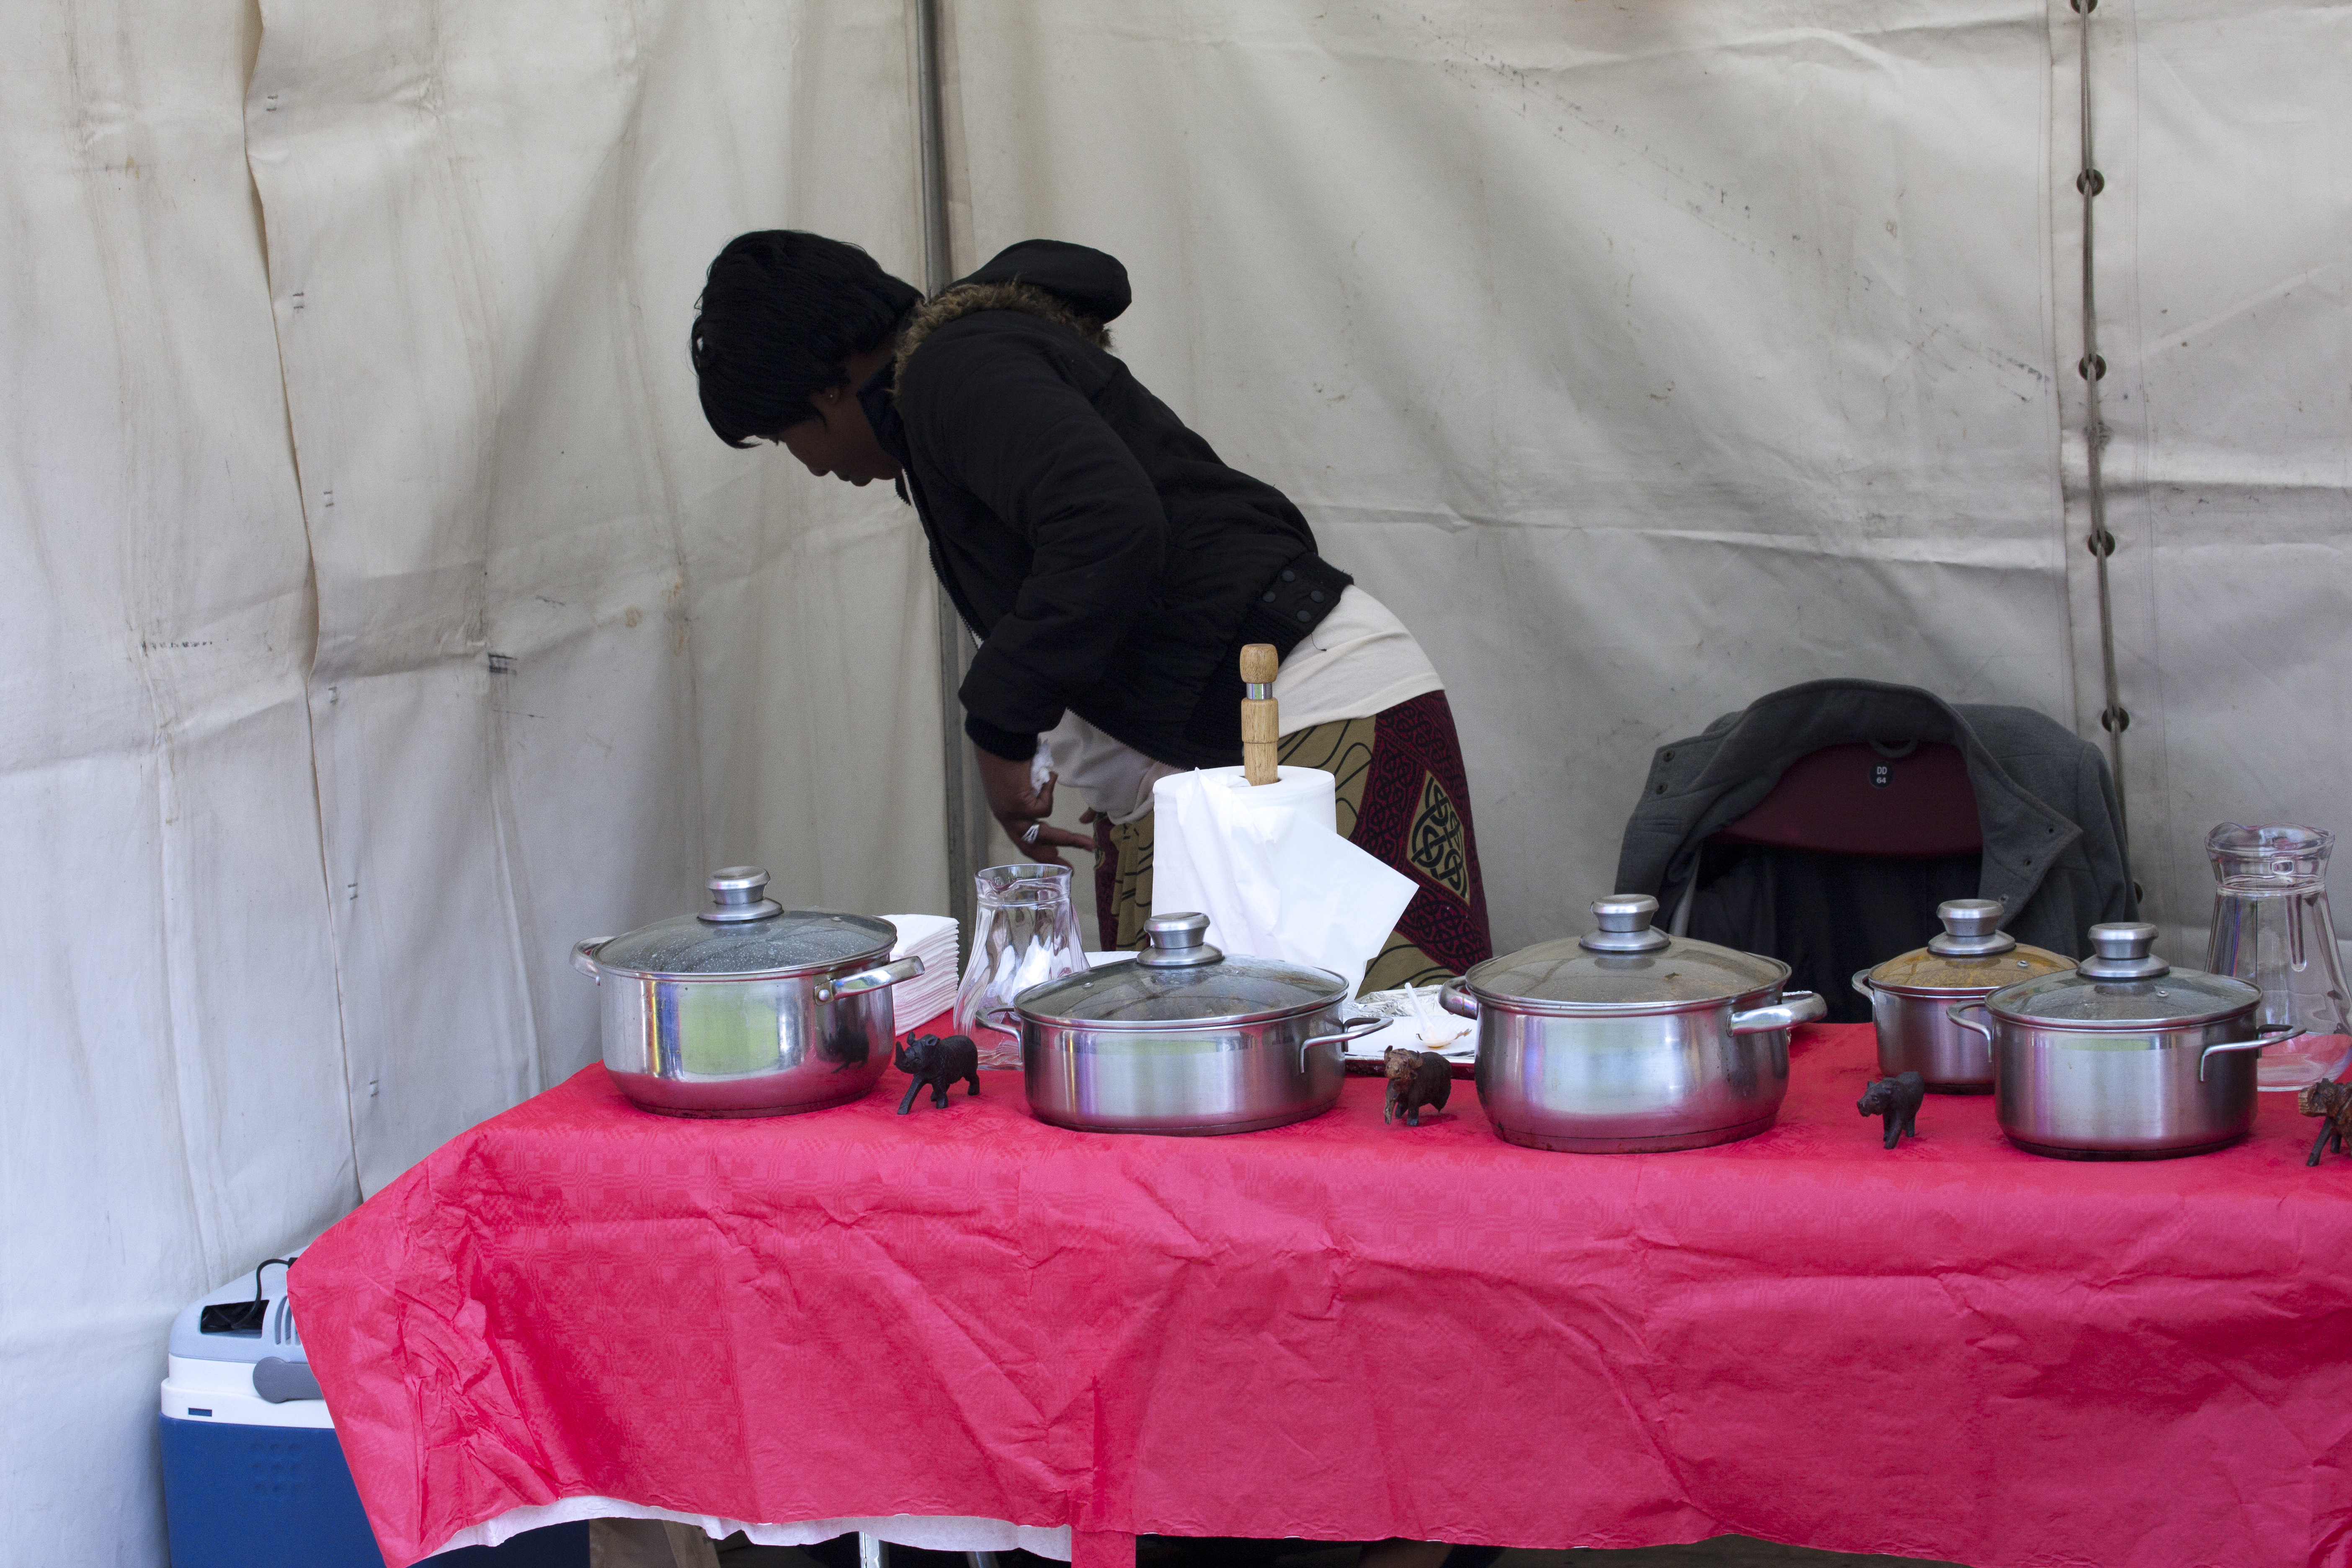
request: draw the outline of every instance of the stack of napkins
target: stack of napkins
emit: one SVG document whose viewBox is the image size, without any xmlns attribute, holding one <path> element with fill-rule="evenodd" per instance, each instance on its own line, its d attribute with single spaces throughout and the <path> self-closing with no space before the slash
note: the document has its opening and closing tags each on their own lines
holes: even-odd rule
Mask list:
<svg viewBox="0 0 2352 1568">
<path fill-rule="evenodd" d="M 902 1032 L 919 1027 L 952 1008 L 959 984 L 958 923 L 952 917 L 923 914 L 896 914 L 884 917 L 897 928 L 898 935 L 892 957 L 920 956 L 925 968 L 921 976 L 898 984 L 893 990 L 893 1014 L 897 1027 Z"/>
</svg>

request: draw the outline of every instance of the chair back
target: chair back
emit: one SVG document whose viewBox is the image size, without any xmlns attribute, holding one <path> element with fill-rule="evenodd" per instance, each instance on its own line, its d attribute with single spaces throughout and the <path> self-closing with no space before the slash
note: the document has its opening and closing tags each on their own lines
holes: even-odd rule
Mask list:
<svg viewBox="0 0 2352 1568">
<path fill-rule="evenodd" d="M 1932 911 L 1943 899 L 1975 896 L 1982 842 L 1976 799 L 1961 751 L 1949 743 L 1870 742 L 1828 745 L 1792 763 L 1758 806 L 1706 838 L 1701 849 L 1697 908 L 1686 928 L 1689 934 L 1780 958 L 1792 966 L 1791 985 L 1822 992 L 1833 1022 L 1864 1022 L 1870 1010 L 1848 984 L 1853 972 L 1923 943 L 1938 929 Z"/>
<path fill-rule="evenodd" d="M 1960 750 L 1948 743 L 1913 742 L 1896 745 L 1878 742 L 1835 745 L 1812 752 L 1791 765 L 1756 808 L 1712 836 L 1712 841 L 1835 854 L 1922 858 L 1977 853 L 1983 847 L 1976 798 Z"/>
</svg>

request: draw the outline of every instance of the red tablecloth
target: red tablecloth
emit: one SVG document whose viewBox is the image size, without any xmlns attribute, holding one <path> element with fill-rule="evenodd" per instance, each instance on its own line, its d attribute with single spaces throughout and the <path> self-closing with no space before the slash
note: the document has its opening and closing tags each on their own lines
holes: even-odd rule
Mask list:
<svg viewBox="0 0 2352 1568">
<path fill-rule="evenodd" d="M 2352 1159 L 2304 1168 L 2314 1124 L 2268 1095 L 2252 1141 L 2219 1155 L 2143 1164 L 2061 1163 L 2010 1150 L 1985 1100 L 1930 1098 L 1917 1141 L 1888 1153 L 1853 1104 L 1871 1058 L 1866 1027 L 1803 1030 L 1780 1126 L 1751 1142 L 1685 1153 L 1589 1157 L 1516 1149 L 1494 1138 L 1469 1088 L 1420 1130 L 1381 1124 L 1380 1082 L 1351 1079 L 1335 1112 L 1285 1130 L 1200 1141 L 1069 1134 L 1030 1120 L 1013 1074 L 984 1074 L 985 1096 L 898 1118 L 899 1074 L 856 1106 L 773 1121 L 676 1121 L 635 1111 L 596 1068 L 455 1140 L 331 1231 L 294 1271 L 293 1298 L 370 1517 L 395 1563 L 513 1507 L 596 1495 L 751 1521 L 918 1512 L 1076 1527 L 1081 1545 L 1135 1531 L 1622 1547 L 1737 1531 L 1822 1547 L 2008 1564 L 2236 1568 L 2352 1562 Z"/>
</svg>

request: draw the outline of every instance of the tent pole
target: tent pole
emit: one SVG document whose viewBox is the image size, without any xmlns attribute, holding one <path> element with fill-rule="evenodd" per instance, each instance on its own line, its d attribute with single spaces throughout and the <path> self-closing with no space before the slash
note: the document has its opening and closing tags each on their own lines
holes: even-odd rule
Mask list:
<svg viewBox="0 0 2352 1568">
<path fill-rule="evenodd" d="M 949 910 L 965 943 L 971 940 L 977 919 L 975 877 L 985 862 L 991 820 L 976 768 L 962 732 L 957 694 L 971 656 L 972 643 L 943 586 L 936 596 Z M 913 0 L 916 39 L 921 226 L 926 293 L 937 294 L 952 280 L 941 91 L 939 0 Z"/>
<path fill-rule="evenodd" d="M 2086 473 L 2090 531 L 2086 544 L 2095 559 L 2104 691 L 2101 723 L 2107 735 L 2107 748 L 2121 819 L 2117 826 L 2128 856 L 2127 807 L 2122 736 L 2131 719 L 2120 702 L 2109 567 L 2116 542 L 2107 526 L 2103 472 L 2103 449 L 2108 434 L 2103 423 L 2099 386 L 2107 367 L 2097 348 L 2095 279 L 2094 207 L 2105 184 L 2095 160 L 2089 17 L 2098 0 L 2070 0 L 2079 17 L 2080 116 L 2081 167 L 2076 183 L 2082 200 L 2082 288 L 2083 355 L 2077 365 L 2086 387 Z"/>
</svg>

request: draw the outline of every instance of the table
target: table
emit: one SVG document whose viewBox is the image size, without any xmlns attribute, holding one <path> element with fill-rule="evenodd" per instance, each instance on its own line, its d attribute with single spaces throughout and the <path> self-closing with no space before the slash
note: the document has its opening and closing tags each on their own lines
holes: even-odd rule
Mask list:
<svg viewBox="0 0 2352 1568">
<path fill-rule="evenodd" d="M 291 1286 L 306 1342 L 386 1556 L 402 1563 L 485 1521 L 593 1496 L 739 1522 L 940 1514 L 1070 1528 L 1078 1563 L 1115 1561 L 1137 1531 L 1350 1539 L 1397 1535 L 1528 1546 L 1660 1544 L 1733 1531 L 1811 1546 L 2010 1565 L 2346 1564 L 2352 1539 L 2352 1159 L 2304 1168 L 2312 1129 L 2284 1096 L 2264 1096 L 2254 1137 L 2217 1155 L 2142 1164 L 2054 1162 L 2007 1147 L 1986 1099 L 1930 1097 L 1916 1141 L 1889 1153 L 1853 1105 L 1873 1061 L 1867 1026 L 1799 1030 L 1789 1100 L 1774 1131 L 1736 1145 L 1661 1155 L 1580 1156 L 1518 1149 L 1494 1138 L 1468 1086 L 1419 1130 L 1381 1124 L 1380 1081 L 1351 1079 L 1334 1112 L 1283 1130 L 1197 1141 L 1071 1134 L 1029 1119 L 1013 1074 L 984 1074 L 984 1096 L 898 1117 L 901 1074 L 854 1106 L 772 1121 L 680 1121 L 635 1111 L 597 1067 L 454 1140 L 337 1226 L 302 1259 Z"/>
</svg>

